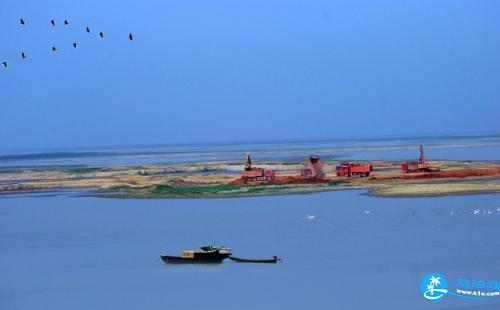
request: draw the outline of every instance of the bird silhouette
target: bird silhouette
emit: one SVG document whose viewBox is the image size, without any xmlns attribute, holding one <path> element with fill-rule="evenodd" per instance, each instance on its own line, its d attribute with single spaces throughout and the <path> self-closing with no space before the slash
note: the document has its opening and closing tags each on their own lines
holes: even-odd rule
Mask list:
<svg viewBox="0 0 500 310">
<path fill-rule="evenodd" d="M 20 18 L 20 24 L 24 26 L 25 24 L 25 22 L 23 18 Z"/>
<path fill-rule="evenodd" d="M 129 34 L 128 38 L 132 41 L 134 37 L 131 32 L 130 34 L 129 32 Z"/>
<path fill-rule="evenodd" d="M 103 32 L 99 32 L 99 35 L 102 39 L 104 35 Z"/>
<path fill-rule="evenodd" d="M 77 47 L 77 43 L 75 42 L 72 44 L 75 49 Z"/>
<path fill-rule="evenodd" d="M 68 26 L 69 24 L 70 23 L 66 20 L 64 20 L 64 26 Z"/>
<path fill-rule="evenodd" d="M 9 64 L 5 61 L 1 63 L 3 64 L 6 69 L 8 65 Z"/>
<path fill-rule="evenodd" d="M 51 22 L 52 26 L 55 26 L 55 21 L 53 19 L 49 22 Z"/>
<path fill-rule="evenodd" d="M 90 28 L 88 27 L 86 27 L 86 32 L 89 33 L 90 33 Z"/>
<path fill-rule="evenodd" d="M 54 52 L 56 51 L 56 47 L 54 45 L 52 48 L 53 53 Z"/>
<path fill-rule="evenodd" d="M 22 59 L 23 59 L 27 58 L 24 52 L 22 52 L 21 55 Z"/>
</svg>

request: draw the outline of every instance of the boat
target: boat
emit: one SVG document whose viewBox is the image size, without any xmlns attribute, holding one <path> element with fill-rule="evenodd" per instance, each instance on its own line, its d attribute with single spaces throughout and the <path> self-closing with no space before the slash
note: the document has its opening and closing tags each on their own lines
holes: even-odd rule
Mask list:
<svg viewBox="0 0 500 310">
<path fill-rule="evenodd" d="M 172 256 L 164 254 L 160 254 L 160 258 L 166 263 L 170 264 L 191 263 L 222 263 L 222 261 L 230 256 L 231 252 L 230 248 L 225 247 L 221 246 L 205 246 L 197 250 L 187 250 L 182 252 L 181 256 Z"/>
<path fill-rule="evenodd" d="M 281 261 L 282 260 L 276 257 L 278 256 L 273 256 L 273 258 L 269 259 L 251 259 L 239 258 L 231 256 L 228 258 L 236 262 L 247 263 L 276 263 L 279 261 Z"/>
</svg>

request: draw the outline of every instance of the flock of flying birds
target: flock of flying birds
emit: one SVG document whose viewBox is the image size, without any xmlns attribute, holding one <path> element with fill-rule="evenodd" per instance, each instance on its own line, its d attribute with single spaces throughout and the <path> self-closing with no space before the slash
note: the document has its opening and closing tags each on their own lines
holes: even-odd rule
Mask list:
<svg viewBox="0 0 500 310">
<path fill-rule="evenodd" d="M 23 50 L 21 53 L 21 59 L 26 59 L 27 57 L 26 53 Z M 20 18 L 20 25 L 24 27 L 26 24 L 25 20 L 22 18 Z M 54 19 L 50 19 L 50 23 L 54 28 L 56 25 L 56 23 Z M 129 33 L 128 38 L 131 42 L 134 38 L 134 35 L 131 33 Z M 6 68 L 8 67 L 8 62 L 4 60 L 1 64 Z M 65 27 L 69 27 L 69 24 L 68 20 L 64 20 L 63 23 Z M 103 32 L 99 32 L 99 36 L 102 40 L 104 38 L 104 34 Z M 73 42 L 72 44 L 73 48 L 77 48 L 78 44 L 78 42 Z M 88 27 L 86 27 L 85 30 L 87 33 L 91 33 L 91 29 Z M 52 46 L 52 52 L 56 52 L 57 50 L 56 46 Z"/>
</svg>

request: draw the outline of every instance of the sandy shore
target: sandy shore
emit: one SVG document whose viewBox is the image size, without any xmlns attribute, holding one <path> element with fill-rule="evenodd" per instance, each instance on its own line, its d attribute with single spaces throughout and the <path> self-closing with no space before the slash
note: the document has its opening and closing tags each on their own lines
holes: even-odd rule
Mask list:
<svg viewBox="0 0 500 310">
<path fill-rule="evenodd" d="M 335 163 L 326 163 L 324 169 L 329 182 L 317 184 L 282 184 L 238 186 L 232 185 L 243 168 L 242 164 L 215 162 L 192 164 L 144 165 L 138 166 L 116 166 L 93 168 L 46 168 L 33 170 L 20 168 L 0 170 L 0 193 L 7 194 L 36 191 L 43 191 L 62 188 L 67 189 L 88 188 L 106 195 L 113 193 L 115 197 L 128 198 L 179 198 L 224 197 L 281 194 L 294 194 L 333 190 L 352 189 L 357 188 L 370 190 L 369 194 L 388 197 L 413 196 L 433 196 L 500 192 L 500 162 L 445 161 L 431 161 L 432 167 L 438 171 L 429 173 L 403 174 L 400 170 L 400 161 L 372 161 L 375 169 L 369 178 L 345 178 L 335 176 Z M 278 176 L 297 176 L 303 163 L 256 163 L 260 166 L 276 170 Z"/>
</svg>

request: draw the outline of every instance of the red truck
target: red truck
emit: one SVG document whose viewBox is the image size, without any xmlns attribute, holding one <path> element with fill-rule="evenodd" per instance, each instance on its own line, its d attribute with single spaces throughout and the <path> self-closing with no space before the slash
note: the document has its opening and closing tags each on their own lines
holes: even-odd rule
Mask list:
<svg viewBox="0 0 500 310">
<path fill-rule="evenodd" d="M 323 164 L 321 161 L 319 156 L 315 155 L 311 155 L 309 159 L 309 162 L 305 164 L 304 165 L 300 172 L 300 177 L 302 178 L 314 180 L 324 180 L 325 176 L 325 174 L 323 171 Z"/>
<path fill-rule="evenodd" d="M 432 170 L 427 162 L 408 161 L 402 163 L 402 170 L 404 173 L 408 173 L 427 172 L 431 172 Z"/>
<path fill-rule="evenodd" d="M 427 172 L 431 172 L 432 170 L 428 162 L 425 157 L 425 156 L 422 144 L 420 147 L 420 155 L 418 161 L 407 161 L 403 162 L 401 168 L 404 173 L 410 173 Z"/>
<path fill-rule="evenodd" d="M 259 167 L 253 167 L 249 152 L 247 152 L 247 158 L 244 169 L 242 172 L 242 178 L 245 183 L 262 182 L 267 182 L 274 181 L 275 177 L 275 171 L 273 170 L 263 168 Z"/>
<path fill-rule="evenodd" d="M 252 170 L 246 170 L 242 172 L 242 177 L 245 181 L 245 182 L 266 181 L 273 181 L 275 178 L 275 172 L 276 171 L 263 168 L 252 168 Z"/>
<path fill-rule="evenodd" d="M 361 176 L 359 177 L 369 176 L 371 171 L 373 171 L 373 166 L 369 164 L 349 163 L 342 163 L 338 166 L 336 166 L 336 172 L 337 176 L 345 176 L 349 177 L 354 176 Z"/>
</svg>

